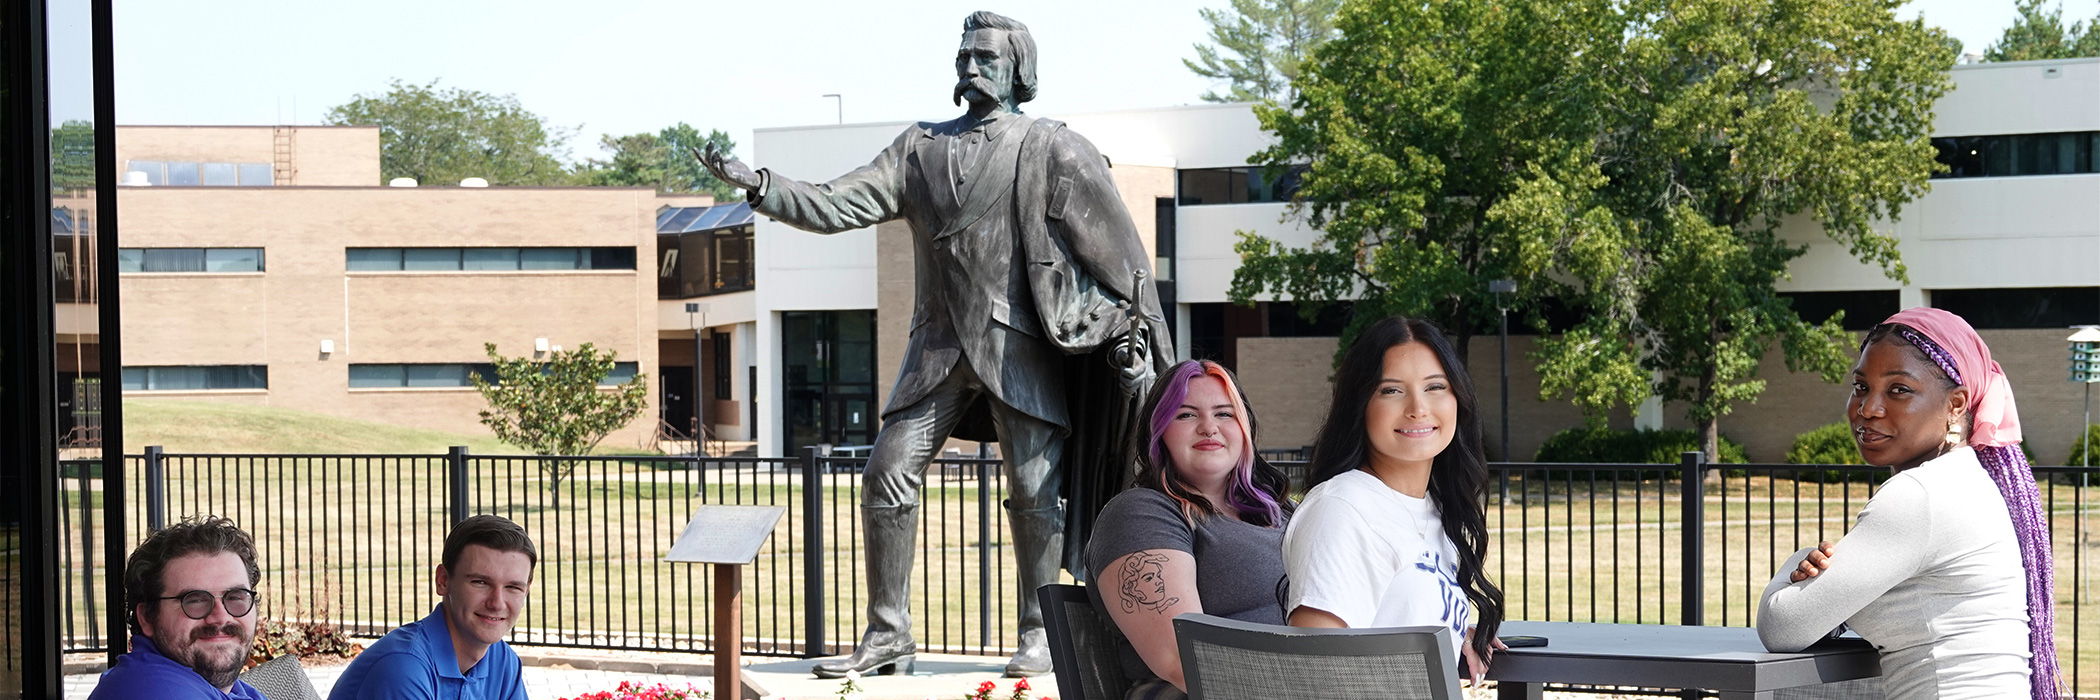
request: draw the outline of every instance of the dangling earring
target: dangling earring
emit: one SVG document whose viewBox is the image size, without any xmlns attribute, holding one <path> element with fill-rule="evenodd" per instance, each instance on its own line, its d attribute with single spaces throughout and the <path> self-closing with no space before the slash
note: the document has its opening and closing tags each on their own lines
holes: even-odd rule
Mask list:
<svg viewBox="0 0 2100 700">
<path fill-rule="evenodd" d="M 1956 417 L 1950 417 L 1945 440 L 1948 449 L 1952 449 L 1960 446 L 1963 441 L 1963 437 L 1957 426 L 1959 419 L 1958 413 Z"/>
</svg>

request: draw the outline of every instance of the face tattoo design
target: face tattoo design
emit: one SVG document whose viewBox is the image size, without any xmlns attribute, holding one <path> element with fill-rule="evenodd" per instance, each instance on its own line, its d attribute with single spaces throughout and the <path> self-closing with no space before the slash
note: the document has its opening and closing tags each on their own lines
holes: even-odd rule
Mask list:
<svg viewBox="0 0 2100 700">
<path fill-rule="evenodd" d="M 1140 552 L 1126 559 L 1121 587 L 1121 602 L 1125 612 L 1132 612 L 1141 605 L 1155 612 L 1163 612 L 1166 607 L 1178 602 L 1179 598 L 1166 596 L 1162 565 L 1169 560 L 1162 555 L 1145 552 Z"/>
</svg>

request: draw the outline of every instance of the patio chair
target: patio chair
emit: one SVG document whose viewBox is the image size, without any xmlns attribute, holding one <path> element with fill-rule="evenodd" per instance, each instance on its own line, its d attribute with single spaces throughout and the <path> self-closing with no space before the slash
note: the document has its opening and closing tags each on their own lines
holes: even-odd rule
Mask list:
<svg viewBox="0 0 2100 700">
<path fill-rule="evenodd" d="M 1276 698 L 1319 698 L 1323 700 L 1460 700 L 1457 666 L 1450 629 L 1437 626 L 1371 629 L 1313 629 L 1241 622 L 1198 613 L 1186 613 L 1173 619 L 1190 700 L 1268 700 Z"/>
<path fill-rule="evenodd" d="M 1123 674 L 1111 621 L 1096 611 L 1085 586 L 1063 584 L 1050 584 L 1040 587 L 1036 592 L 1044 614 L 1046 631 L 1053 658 L 1054 673 L 1060 697 L 1069 700 L 1120 700 L 1128 690 L 1128 684 Z"/>
<path fill-rule="evenodd" d="M 272 659 L 242 673 L 239 679 L 253 686 L 269 700 L 322 700 L 296 656 L 288 655 Z"/>
</svg>

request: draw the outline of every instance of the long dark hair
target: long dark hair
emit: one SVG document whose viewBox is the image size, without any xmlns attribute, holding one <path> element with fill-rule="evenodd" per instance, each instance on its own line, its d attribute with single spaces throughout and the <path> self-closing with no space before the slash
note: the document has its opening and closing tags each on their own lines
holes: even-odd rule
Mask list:
<svg viewBox="0 0 2100 700">
<path fill-rule="evenodd" d="M 1188 360 L 1171 367 L 1149 390 L 1142 415 L 1147 418 L 1146 429 L 1138 436 L 1143 442 L 1135 451 L 1139 467 L 1133 486 L 1161 491 L 1177 503 L 1192 527 L 1200 519 L 1217 515 L 1218 508 L 1188 484 L 1173 466 L 1172 455 L 1162 442 L 1163 433 L 1184 401 L 1191 380 L 1204 376 L 1216 377 L 1223 382 L 1233 402 L 1243 435 L 1242 456 L 1226 497 L 1245 521 L 1269 527 L 1280 527 L 1293 506 L 1288 497 L 1288 476 L 1255 453 L 1256 419 L 1232 373 L 1213 361 Z"/>
<path fill-rule="evenodd" d="M 1445 335 L 1427 321 L 1395 316 L 1378 321 L 1362 331 L 1345 353 L 1333 380 L 1332 401 L 1313 447 L 1310 487 L 1369 464 L 1371 447 L 1366 424 L 1366 408 L 1383 376 L 1384 357 L 1391 347 L 1419 341 L 1434 351 L 1457 400 L 1457 425 L 1451 443 L 1433 459 L 1428 494 L 1440 510 L 1443 529 L 1458 547 L 1458 580 L 1480 618 L 1471 646 L 1483 660 L 1490 655 L 1489 645 L 1504 618 L 1504 593 L 1487 578 L 1483 564 L 1489 539 L 1483 502 L 1488 481 L 1479 414 L 1470 378 Z"/>
</svg>

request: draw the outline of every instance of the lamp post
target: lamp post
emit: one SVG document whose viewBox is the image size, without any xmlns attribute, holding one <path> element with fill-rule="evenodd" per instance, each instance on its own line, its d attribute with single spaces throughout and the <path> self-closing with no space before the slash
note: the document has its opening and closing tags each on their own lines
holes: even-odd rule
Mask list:
<svg viewBox="0 0 2100 700">
<path fill-rule="evenodd" d="M 2084 325 L 2066 339 L 2071 343 L 2069 380 L 2083 384 L 2084 402 L 2084 416 L 2080 431 L 2079 443 L 2085 448 L 2081 451 L 2081 466 L 2079 498 L 2081 502 L 2078 508 L 2080 520 L 2078 534 L 2081 541 L 2087 533 L 2086 510 L 2083 501 L 2089 484 L 2092 453 L 2095 447 L 2091 439 L 2091 389 L 2094 383 L 2100 383 L 2100 326 Z M 2081 589 L 2089 596 L 2091 588 L 2090 575 L 2083 561 L 2077 563 L 2080 576 L 2085 578 Z M 2084 549 L 2082 541 L 2075 551 L 2082 553 Z"/>
<path fill-rule="evenodd" d="M 704 456 L 702 421 L 702 393 L 701 395 L 703 336 L 702 331 L 705 327 L 705 316 L 709 309 L 709 304 L 689 302 L 684 305 L 689 317 L 689 326 L 693 329 L 694 345 L 694 358 L 691 401 L 692 411 L 692 436 L 695 456 Z M 699 322 L 694 321 L 697 314 Z"/>
<path fill-rule="evenodd" d="M 1512 280 L 1495 280 L 1490 282 L 1489 289 L 1496 296 L 1496 304 L 1500 313 L 1500 391 L 1501 425 L 1500 455 L 1503 462 L 1513 461 L 1510 452 L 1510 429 L 1507 304 L 1505 295 L 1516 292 L 1516 283 Z M 1508 486 L 1507 469 L 1503 469 L 1500 478 L 1502 502 L 1508 503 Z"/>
<path fill-rule="evenodd" d="M 831 98 L 835 99 L 837 108 L 838 120 L 838 124 L 843 124 L 843 99 L 841 94 L 825 94 L 821 97 Z"/>
</svg>

